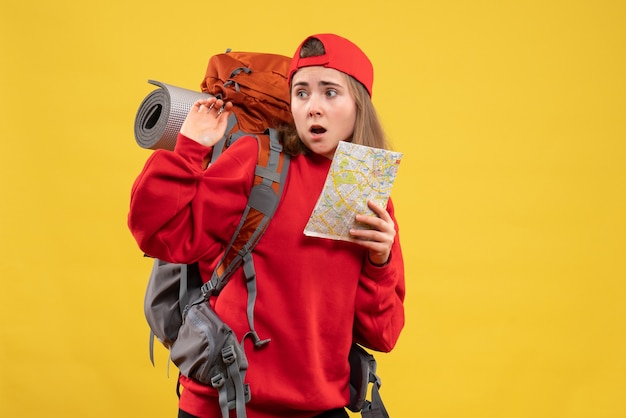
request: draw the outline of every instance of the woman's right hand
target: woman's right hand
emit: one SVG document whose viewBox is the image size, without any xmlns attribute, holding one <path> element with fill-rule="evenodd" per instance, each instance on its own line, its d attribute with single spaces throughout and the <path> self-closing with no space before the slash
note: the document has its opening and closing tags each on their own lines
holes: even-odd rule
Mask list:
<svg viewBox="0 0 626 418">
<path fill-rule="evenodd" d="M 209 98 L 196 101 L 190 110 L 180 130 L 181 134 L 205 146 L 210 147 L 214 146 L 223 136 L 227 127 L 228 117 L 233 106 L 232 102 L 225 102 L 214 97 Z"/>
</svg>

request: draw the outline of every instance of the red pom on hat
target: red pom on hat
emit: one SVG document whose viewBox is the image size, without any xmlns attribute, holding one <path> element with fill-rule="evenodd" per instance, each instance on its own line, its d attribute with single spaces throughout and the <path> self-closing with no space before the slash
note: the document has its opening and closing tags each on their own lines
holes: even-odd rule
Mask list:
<svg viewBox="0 0 626 418">
<path fill-rule="evenodd" d="M 289 72 L 288 79 L 290 86 L 293 75 L 301 68 L 312 66 L 320 66 L 337 70 L 347 74 L 351 76 L 361 83 L 367 90 L 371 98 L 372 95 L 373 79 L 373 67 L 370 61 L 363 51 L 356 45 L 350 41 L 344 38 L 334 34 L 319 34 L 310 36 L 302 42 L 294 54 Z M 302 58 L 300 56 L 301 49 L 305 42 L 311 38 L 315 38 L 321 41 L 324 47 L 326 53 L 324 55 Z"/>
</svg>

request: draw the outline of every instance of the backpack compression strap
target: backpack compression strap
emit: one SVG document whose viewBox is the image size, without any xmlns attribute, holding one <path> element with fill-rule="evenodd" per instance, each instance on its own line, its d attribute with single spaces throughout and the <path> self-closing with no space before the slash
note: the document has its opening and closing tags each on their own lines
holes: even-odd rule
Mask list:
<svg viewBox="0 0 626 418">
<path fill-rule="evenodd" d="M 271 129 L 262 135 L 256 135 L 259 146 L 259 155 L 258 162 L 255 172 L 255 179 L 241 220 L 222 258 L 218 264 L 210 280 L 202 286 L 202 292 L 207 297 L 218 294 L 226 284 L 233 272 L 242 264 L 247 283 L 248 295 L 247 315 L 250 331 L 244 338 L 250 336 L 256 346 L 261 346 L 270 341 L 260 339 L 254 327 L 254 304 L 256 297 L 256 275 L 252 255 L 252 251 L 268 225 L 278 204 L 288 169 L 289 157 L 282 152 L 282 146 L 279 141 L 277 131 Z"/>
<path fill-rule="evenodd" d="M 381 386 L 381 378 L 376 374 L 377 363 L 373 355 L 356 343 L 353 343 L 349 354 L 350 372 L 350 401 L 346 408 L 353 412 L 360 412 L 363 418 L 390 418 L 383 403 L 379 390 Z M 371 401 L 367 399 L 367 393 L 371 383 L 371 390 L 370 395 Z"/>
<path fill-rule="evenodd" d="M 385 407 L 380 394 L 379 389 L 381 385 L 381 381 L 376 373 L 374 365 L 374 369 L 370 369 L 369 378 L 369 382 L 372 383 L 371 396 L 371 401 L 365 400 L 361 414 L 363 418 L 389 418 L 389 415 Z"/>
</svg>

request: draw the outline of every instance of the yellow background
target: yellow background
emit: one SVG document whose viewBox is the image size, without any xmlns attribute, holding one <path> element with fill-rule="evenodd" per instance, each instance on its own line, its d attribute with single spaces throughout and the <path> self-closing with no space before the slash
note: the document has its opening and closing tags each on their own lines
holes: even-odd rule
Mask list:
<svg viewBox="0 0 626 418">
<path fill-rule="evenodd" d="M 142 302 L 151 261 L 143 259 L 125 225 L 130 186 L 150 152 L 136 146 L 133 134 L 134 114 L 154 79 L 187 88 L 198 89 L 208 57 L 227 48 L 290 54 L 306 35 L 330 30 L 352 39 L 366 51 L 377 68 L 373 99 L 396 149 L 405 153 L 394 194 L 407 266 L 406 327 L 394 353 L 377 356 L 383 381 L 382 393 L 392 417 L 464 418 L 567 417 L 626 417 L 625 188 L 626 7 L 621 0 L 349 1 L 344 0 L 236 2 L 137 0 L 23 2 L 3 0 L 0 6 L 0 276 L 0 415 L 7 417 L 175 417 L 175 368 L 167 379 L 165 350 L 158 350 L 157 367 L 149 365 Z"/>
</svg>

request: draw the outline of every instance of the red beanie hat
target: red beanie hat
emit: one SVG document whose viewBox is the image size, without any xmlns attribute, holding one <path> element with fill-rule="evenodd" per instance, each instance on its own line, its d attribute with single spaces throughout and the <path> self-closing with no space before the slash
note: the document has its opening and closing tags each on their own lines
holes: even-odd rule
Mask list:
<svg viewBox="0 0 626 418">
<path fill-rule="evenodd" d="M 294 54 L 288 76 L 289 85 L 291 85 L 292 77 L 300 68 L 312 66 L 320 66 L 337 70 L 347 74 L 351 76 L 362 84 L 367 90 L 371 98 L 372 95 L 373 77 L 373 67 L 369 59 L 360 48 L 350 41 L 337 35 L 331 34 L 320 34 L 310 36 L 302 42 Z M 301 49 L 305 42 L 313 37 L 321 41 L 326 52 L 325 55 L 302 58 L 300 56 Z"/>
</svg>

